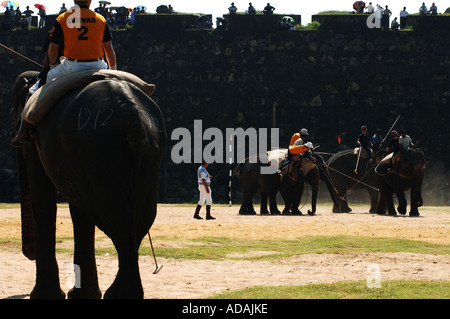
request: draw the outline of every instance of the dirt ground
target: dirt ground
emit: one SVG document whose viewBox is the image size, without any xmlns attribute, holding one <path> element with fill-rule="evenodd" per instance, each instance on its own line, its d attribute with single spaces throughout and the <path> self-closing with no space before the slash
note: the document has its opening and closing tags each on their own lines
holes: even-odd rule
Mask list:
<svg viewBox="0 0 450 319">
<path fill-rule="evenodd" d="M 155 267 L 153 256 L 140 256 L 140 270 L 146 298 L 204 298 L 219 292 L 263 285 L 302 285 L 343 281 L 366 280 L 370 274 L 367 270 L 374 265 L 380 266 L 380 280 L 450 280 L 450 256 L 406 253 L 349 253 L 345 254 L 312 254 L 296 256 L 275 261 L 227 260 L 223 261 L 166 259 L 158 256 L 156 261 L 164 266 L 158 274 L 152 274 Z M 314 235 L 340 235 L 400 238 L 444 245 L 450 245 L 450 207 L 425 207 L 421 209 L 421 217 L 413 218 L 406 216 L 391 217 L 368 214 L 366 206 L 356 206 L 350 214 L 333 214 L 329 205 L 319 206 L 315 216 L 238 216 L 238 207 L 213 206 L 212 211 L 215 220 L 196 220 L 192 218 L 195 205 L 159 205 L 157 217 L 151 231 L 157 256 L 158 247 L 166 245 L 183 245 L 183 240 L 208 236 L 262 239 L 291 239 Z M 27 260 L 20 251 L 0 251 L 0 298 L 27 299 L 34 285 L 35 275 L 34 262 Z M 20 220 L 19 209 L 2 209 L 0 213 L 0 238 L 20 238 Z M 116 256 L 97 256 L 100 287 L 104 292 L 112 282 L 118 269 Z M 71 273 L 72 254 L 58 254 L 62 290 L 68 291 L 73 284 Z M 72 237 L 72 227 L 68 209 L 60 208 L 58 216 L 57 237 Z M 180 241 L 164 241 L 162 237 L 179 238 Z M 105 237 L 102 232 L 97 231 L 97 238 Z M 252 255 L 264 253 L 253 250 Z M 105 244 L 105 239 L 97 241 Z M 143 243 L 149 245 L 148 240 Z"/>
</svg>

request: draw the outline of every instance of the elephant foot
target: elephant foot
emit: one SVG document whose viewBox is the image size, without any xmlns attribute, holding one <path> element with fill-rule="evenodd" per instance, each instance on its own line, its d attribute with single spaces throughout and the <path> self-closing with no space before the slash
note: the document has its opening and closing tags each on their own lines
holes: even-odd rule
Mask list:
<svg viewBox="0 0 450 319">
<path fill-rule="evenodd" d="M 289 209 L 285 208 L 284 210 L 283 208 L 282 214 L 285 215 L 291 215 L 291 213 Z"/>
<path fill-rule="evenodd" d="M 239 211 L 239 214 L 242 215 L 256 215 L 256 212 L 252 211 L 254 212 L 249 211 L 251 212 L 247 211 Z"/>
<path fill-rule="evenodd" d="M 397 214 L 398 213 L 394 210 L 395 211 L 389 211 L 388 214 L 390 216 L 396 216 Z"/>
<path fill-rule="evenodd" d="M 410 211 L 409 216 L 414 217 L 419 217 L 420 215 L 418 211 Z"/>
<path fill-rule="evenodd" d="M 273 210 L 269 213 L 272 215 L 281 215 L 281 213 L 277 208 L 277 210 Z"/>
<path fill-rule="evenodd" d="M 59 287 L 55 287 L 54 289 L 50 289 L 49 287 L 38 288 L 36 285 L 30 294 L 30 299 L 65 299 L 66 295 L 65 294 Z"/>
<path fill-rule="evenodd" d="M 242 215 L 256 215 L 256 212 L 252 209 L 245 209 L 241 207 L 239 211 L 239 214 Z"/>
<path fill-rule="evenodd" d="M 101 299 L 102 295 L 102 294 L 101 290 L 97 287 L 98 288 L 72 288 L 68 293 L 68 299 Z"/>
<path fill-rule="evenodd" d="M 406 213 L 406 207 L 402 207 L 398 206 L 397 209 L 398 213 L 402 215 L 405 215 Z"/>
<path fill-rule="evenodd" d="M 311 216 L 315 215 L 315 210 L 314 212 L 310 210 L 308 210 L 308 215 Z"/>
<path fill-rule="evenodd" d="M 143 299 L 144 297 L 142 286 L 140 288 L 138 287 L 134 288 L 130 286 L 124 287 L 125 288 L 130 288 L 125 291 L 120 289 L 119 284 L 115 281 L 107 290 L 104 295 L 104 299 Z"/>
<path fill-rule="evenodd" d="M 262 215 L 269 215 L 269 211 L 267 210 L 261 210 L 260 213 Z"/>
<path fill-rule="evenodd" d="M 292 214 L 293 215 L 299 215 L 299 216 L 303 215 L 301 211 L 297 209 L 293 211 Z"/>
</svg>

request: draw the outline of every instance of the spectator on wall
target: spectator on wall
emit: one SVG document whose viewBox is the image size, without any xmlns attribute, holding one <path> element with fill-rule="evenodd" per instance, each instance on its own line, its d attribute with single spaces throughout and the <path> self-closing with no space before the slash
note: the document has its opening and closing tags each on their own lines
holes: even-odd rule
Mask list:
<svg viewBox="0 0 450 319">
<path fill-rule="evenodd" d="M 237 12 L 237 8 L 234 3 L 235 2 L 232 2 L 230 7 L 228 8 L 230 16 L 232 14 L 236 14 Z"/>
<path fill-rule="evenodd" d="M 41 28 L 43 28 L 45 25 L 46 12 L 44 7 L 40 6 L 38 10 L 39 10 L 38 15 L 40 16 L 39 23 L 38 27 Z"/>
<path fill-rule="evenodd" d="M 29 6 L 27 6 L 25 11 L 22 13 L 24 14 L 26 19 L 28 23 L 28 29 L 31 26 L 32 22 L 32 14 L 35 12 L 31 10 L 30 11 Z"/>
<path fill-rule="evenodd" d="M 389 10 L 387 4 L 385 7 L 385 10 L 383 11 L 381 25 L 382 23 L 382 30 L 389 30 L 389 23 L 390 17 L 392 14 L 393 13 Z"/>
<path fill-rule="evenodd" d="M 400 29 L 404 29 L 406 26 L 406 17 L 410 14 L 406 11 L 406 7 L 404 7 L 402 11 L 400 13 Z"/>
<path fill-rule="evenodd" d="M 397 20 L 397 17 L 395 17 L 391 24 L 391 30 L 395 31 L 398 30 L 400 25 Z"/>
<path fill-rule="evenodd" d="M 273 14 L 273 13 L 275 9 L 274 7 L 269 4 L 271 3 L 267 3 L 267 4 L 263 11 L 264 14 L 269 15 Z"/>
<path fill-rule="evenodd" d="M 246 13 L 250 15 L 254 15 L 256 14 L 256 10 L 250 1 L 248 9 Z"/>
<path fill-rule="evenodd" d="M 369 5 L 365 8 L 367 9 L 367 13 L 371 14 L 372 13 L 374 12 L 374 8 L 371 1 L 370 3 L 369 1 Z"/>
<path fill-rule="evenodd" d="M 430 14 L 433 15 L 437 15 L 437 7 L 434 2 L 433 4 L 432 2 L 432 6 L 430 8 Z"/>
<path fill-rule="evenodd" d="M 426 15 L 428 14 L 428 10 L 425 4 L 426 3 L 422 3 L 422 5 L 419 9 L 419 15 Z"/>
<path fill-rule="evenodd" d="M 62 6 L 60 8 L 59 14 L 63 13 L 67 11 L 67 9 L 64 2 L 63 4 L 62 2 Z"/>
</svg>

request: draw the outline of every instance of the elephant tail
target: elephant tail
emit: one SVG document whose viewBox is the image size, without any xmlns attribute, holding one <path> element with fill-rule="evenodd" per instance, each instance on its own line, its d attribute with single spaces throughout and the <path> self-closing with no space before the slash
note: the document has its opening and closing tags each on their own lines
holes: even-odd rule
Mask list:
<svg viewBox="0 0 450 319">
<path fill-rule="evenodd" d="M 229 177 L 229 204 L 231 207 L 232 203 L 232 196 L 233 198 L 232 185 L 234 180 L 239 178 L 242 166 L 243 163 L 239 163 L 233 171 L 230 168 Z"/>
</svg>

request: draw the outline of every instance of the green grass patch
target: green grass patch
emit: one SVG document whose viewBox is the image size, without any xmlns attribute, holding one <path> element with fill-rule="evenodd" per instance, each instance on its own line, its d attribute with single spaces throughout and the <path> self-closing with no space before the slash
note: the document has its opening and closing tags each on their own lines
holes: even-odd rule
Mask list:
<svg viewBox="0 0 450 319">
<path fill-rule="evenodd" d="M 220 260 L 255 260 L 276 261 L 280 259 L 298 255 L 327 253 L 332 254 L 355 253 L 389 253 L 404 252 L 424 254 L 450 255 L 450 246 L 433 244 L 419 241 L 397 239 L 349 236 L 310 236 L 292 240 L 257 240 L 220 237 L 210 237 L 188 240 L 176 238 L 153 238 L 156 253 L 159 257 L 192 260 L 197 259 Z M 57 253 L 66 253 L 73 254 L 73 238 L 57 238 Z M 16 251 L 21 249 L 21 239 L 0 239 L 0 250 L 9 251 Z M 108 254 L 113 255 L 117 254 L 113 245 L 107 243 L 96 249 L 96 255 Z M 145 238 L 139 250 L 140 255 L 152 256 L 152 252 L 148 242 Z"/>
<path fill-rule="evenodd" d="M 209 237 L 192 240 L 183 240 L 162 238 L 153 240 L 156 246 L 159 240 L 178 242 L 179 247 L 156 247 L 157 255 L 166 258 L 184 259 L 237 260 L 277 260 L 297 255 L 329 253 L 333 254 L 348 253 L 384 253 L 407 252 L 413 253 L 446 255 L 450 254 L 450 247 L 417 241 L 386 238 L 380 238 L 349 236 L 312 236 L 291 240 L 256 240 L 229 238 Z M 141 255 L 152 255 L 150 246 L 145 241 L 140 250 Z M 263 254 L 252 254 L 255 252 L 268 252 Z"/>
<path fill-rule="evenodd" d="M 400 281 L 381 281 L 381 288 L 368 288 L 366 281 L 348 282 L 341 282 L 329 284 L 319 284 L 300 286 L 277 286 L 257 287 L 225 292 L 213 295 L 209 298 L 216 299 L 450 299 L 450 281 L 410 281 L 402 280 Z"/>
</svg>

